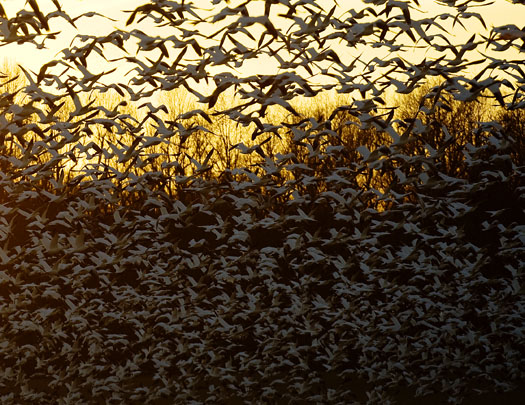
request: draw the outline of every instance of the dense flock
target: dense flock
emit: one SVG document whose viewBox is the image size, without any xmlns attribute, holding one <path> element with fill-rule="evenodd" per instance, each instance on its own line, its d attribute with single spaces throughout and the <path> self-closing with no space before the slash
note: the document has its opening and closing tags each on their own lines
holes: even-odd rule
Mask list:
<svg viewBox="0 0 525 405">
<path fill-rule="evenodd" d="M 152 0 L 128 13 L 122 27 L 101 38 L 80 33 L 75 42 L 37 72 L 21 67 L 26 83 L 22 90 L 4 90 L 0 102 L 0 272 L 0 402 L 7 404 L 128 403 L 165 404 L 272 403 L 427 403 L 477 401 L 482 394 L 522 390 L 525 376 L 525 291 L 523 285 L 525 254 L 525 146 L 523 133 L 495 120 L 477 122 L 475 141 L 464 141 L 444 124 L 424 118 L 449 110 L 453 99 L 467 103 L 483 99 L 517 115 L 524 106 L 523 60 L 502 58 L 509 49 L 523 56 L 524 31 L 512 26 L 488 28 L 472 2 L 443 1 L 450 12 L 435 18 L 422 17 L 418 1 L 367 0 L 358 11 L 314 1 L 283 1 L 213 3 L 212 11 L 181 1 Z M 99 15 L 76 16 L 56 0 L 48 7 L 31 0 L 14 16 L 0 9 L 0 43 L 34 43 L 35 50 L 54 40 L 53 21 L 61 18 L 72 24 Z M 180 141 L 195 132 L 207 137 L 205 123 L 222 117 L 246 128 L 247 139 L 232 146 L 253 157 L 245 166 L 213 169 L 213 148 L 192 156 L 192 146 Z M 293 97 L 308 97 L 334 89 L 356 97 L 324 116 L 305 116 L 294 107 Z M 165 120 L 154 95 L 181 87 L 194 95 L 202 107 Z M 410 94 L 432 77 L 440 79 L 428 88 L 412 118 L 399 118 L 384 96 L 388 89 Z M 142 122 L 115 108 L 102 107 L 82 96 L 111 90 L 149 110 Z M 372 47 L 400 52 L 417 44 L 437 53 L 412 63 L 394 52 L 389 58 L 364 60 L 344 53 Z M 383 144 L 343 142 L 334 122 L 340 112 L 348 114 L 346 125 L 358 132 L 383 134 Z M 273 58 L 281 69 L 277 74 L 243 76 L 238 69 L 253 58 Z M 462 44 L 450 44 L 447 30 L 468 20 L 487 30 Z M 271 154 L 258 143 L 269 136 L 292 138 L 295 150 Z M 134 69 L 127 83 L 105 82 L 107 72 L 125 65 Z M 107 62 L 100 74 L 97 62 L 109 45 L 130 53 Z M 221 93 L 232 90 L 243 102 L 214 110 Z M 267 112 L 278 105 L 294 119 L 281 122 L 266 121 Z M 476 51 L 483 53 L 476 73 L 469 71 Z M 159 30 L 149 35 L 141 24 L 148 21 Z M 193 165 L 180 170 L 176 162 L 180 157 Z M 203 125 L 188 122 L 188 117 L 201 117 Z M 206 81 L 212 86 L 203 90 L 194 85 Z M 60 112 L 67 101 L 72 106 L 66 115 Z M 179 156 L 166 147 L 176 143 Z M 334 80 L 316 82 L 317 75 Z M 451 168 L 452 155 L 460 164 Z"/>
</svg>

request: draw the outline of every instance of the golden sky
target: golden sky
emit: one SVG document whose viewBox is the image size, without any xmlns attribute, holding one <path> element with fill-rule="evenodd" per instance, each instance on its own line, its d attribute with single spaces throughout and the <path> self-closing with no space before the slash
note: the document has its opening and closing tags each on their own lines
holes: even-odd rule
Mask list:
<svg viewBox="0 0 525 405">
<path fill-rule="evenodd" d="M 59 0 L 63 8 L 69 15 L 73 17 L 86 12 L 94 11 L 118 20 L 114 22 L 97 16 L 84 19 L 77 24 L 80 33 L 95 35 L 100 35 L 110 32 L 116 27 L 125 29 L 125 22 L 129 14 L 125 14 L 121 10 L 131 10 L 148 2 L 144 0 Z M 0 58 L 9 58 L 29 69 L 36 70 L 44 63 L 56 58 L 62 49 L 69 47 L 72 39 L 77 33 L 74 28 L 62 20 L 56 19 L 51 29 L 60 31 L 58 39 L 46 42 L 47 49 L 37 50 L 34 46 L 13 44 L 8 46 L 0 47 Z M 506 0 L 495 0 L 492 5 L 485 7 L 475 7 L 470 11 L 476 11 L 482 14 L 488 27 L 509 24 L 516 24 L 520 29 L 525 22 L 525 5 L 515 5 Z M 470 19 L 466 30 L 457 25 L 454 32 L 449 34 L 457 39 L 450 42 L 456 43 L 469 38 L 473 32 L 483 28 L 476 19 Z M 8 16 L 12 17 L 17 11 L 24 7 L 26 0 L 9 0 L 1 2 Z M 420 0 L 421 9 L 425 11 L 428 17 L 442 12 L 445 8 L 438 6 L 434 0 Z M 56 9 L 50 0 L 38 0 L 39 7 L 46 13 Z M 339 4 L 348 4 L 350 8 L 360 9 L 364 4 L 357 0 L 339 0 Z M 208 9 L 213 8 L 211 0 L 196 0 L 192 2 Z M 260 74 L 261 64 L 255 61 L 247 65 L 247 70 L 256 69 Z M 332 0 L 320 0 L 319 3 L 327 3 L 327 9 L 331 8 Z M 237 2 L 235 0 L 231 2 L 230 7 Z M 413 56 L 417 57 L 417 50 Z M 265 3 L 258 2 L 261 6 Z"/>
</svg>

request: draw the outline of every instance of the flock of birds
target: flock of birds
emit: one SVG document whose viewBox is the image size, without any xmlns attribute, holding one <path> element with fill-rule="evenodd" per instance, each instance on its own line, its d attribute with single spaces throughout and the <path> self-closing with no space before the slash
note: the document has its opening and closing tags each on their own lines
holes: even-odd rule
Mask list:
<svg viewBox="0 0 525 405">
<path fill-rule="evenodd" d="M 525 304 L 523 272 L 525 260 L 524 168 L 515 162 L 517 140 L 508 138 L 498 122 L 480 123 L 484 136 L 479 144 L 455 145 L 464 155 L 468 178 L 446 176 L 435 163 L 441 152 L 429 147 L 425 155 L 405 155 L 405 146 L 426 132 L 419 117 L 401 123 L 383 97 L 387 89 L 409 94 L 429 77 L 440 76 L 444 81 L 428 94 L 417 115 L 446 108 L 446 94 L 467 102 L 487 95 L 509 110 L 523 109 L 525 82 L 522 61 L 498 59 L 497 52 L 512 48 L 523 52 L 524 31 L 512 26 L 494 28 L 489 35 L 475 34 L 463 45 L 452 44 L 446 30 L 470 17 L 485 25 L 481 15 L 472 11 L 479 1 L 443 1 L 452 13 L 419 20 L 418 1 L 366 0 L 364 9 L 349 10 L 336 2 L 328 10 L 314 0 L 265 0 L 259 15 L 253 1 L 213 2 L 214 10 L 202 10 L 187 1 L 152 0 L 128 13 L 127 27 L 101 37 L 79 33 L 70 47 L 35 73 L 21 66 L 27 84 L 23 90 L 4 91 L 0 98 L 0 258 L 0 403 L 334 403 L 389 403 L 417 396 L 458 402 L 478 393 L 512 390 L 525 379 Z M 202 160 L 192 156 L 194 171 L 174 173 L 173 191 L 157 187 L 165 173 L 131 174 L 130 167 L 157 160 L 169 165 L 160 147 L 204 128 L 186 123 L 196 116 L 210 122 L 221 116 L 253 130 L 251 142 L 233 145 L 246 154 L 257 154 L 257 165 L 226 171 L 228 181 L 208 177 L 212 151 Z M 106 18 L 94 12 L 72 18 L 57 0 L 52 11 L 41 10 L 36 0 L 28 0 L 26 8 L 8 17 L 0 4 L 0 44 L 31 43 L 40 48 L 60 34 L 52 31 L 54 18 L 64 19 L 74 27 L 80 18 Z M 384 131 L 393 141 L 378 149 L 357 148 L 362 158 L 351 167 L 338 166 L 319 177 L 317 163 L 337 160 L 342 148 L 328 143 L 336 134 L 330 123 L 339 110 L 356 118 L 347 124 Z M 332 89 L 356 95 L 354 102 L 319 120 L 301 116 L 290 101 L 297 96 L 308 97 Z M 166 107 L 154 104 L 154 94 L 183 87 L 204 106 L 172 120 L 163 119 Z M 311 159 L 299 163 L 293 154 L 266 156 L 258 136 L 279 136 L 286 130 Z M 114 91 L 146 112 L 142 121 L 122 112 L 123 102 L 109 109 L 82 95 Z M 249 59 L 274 61 L 279 68 L 276 74 L 243 75 L 239 71 Z M 378 190 L 362 182 L 365 174 L 381 174 L 390 167 L 396 174 L 396 186 Z M 272 124 L 265 120 L 268 108 L 277 104 L 296 120 Z M 402 57 L 402 50 L 424 45 L 430 56 L 415 64 Z M 220 96 L 232 90 L 243 101 L 224 110 L 214 109 Z M 104 83 L 110 72 L 132 66 L 129 83 Z M 391 52 L 390 56 L 367 59 L 361 52 L 371 47 Z M 99 144 L 93 133 L 100 127 L 117 137 Z M 123 55 L 110 60 L 104 56 L 108 46 L 116 47 Z M 150 35 L 140 26 L 149 19 L 160 29 Z M 75 173 L 66 173 L 71 160 L 81 165 Z M 473 64 L 482 66 L 472 78 L 467 71 Z M 99 58 L 106 59 L 107 70 L 96 69 Z M 155 136 L 147 136 L 144 128 L 152 123 Z M 65 117 L 60 111 L 66 103 L 73 105 Z M 209 92 L 196 86 L 208 82 Z"/>
</svg>

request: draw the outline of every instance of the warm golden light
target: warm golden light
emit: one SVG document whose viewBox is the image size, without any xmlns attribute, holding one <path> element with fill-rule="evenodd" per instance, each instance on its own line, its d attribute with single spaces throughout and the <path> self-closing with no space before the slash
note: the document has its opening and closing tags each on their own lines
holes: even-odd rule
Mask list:
<svg viewBox="0 0 525 405">
<path fill-rule="evenodd" d="M 56 39 L 46 40 L 44 49 L 37 49 L 32 45 L 24 45 L 12 44 L 0 48 L 0 55 L 5 58 L 11 59 L 32 70 L 38 70 L 42 64 L 59 57 L 60 52 L 64 49 L 70 47 L 73 39 L 77 34 L 90 35 L 106 35 L 116 28 L 126 29 L 125 23 L 130 14 L 123 11 L 130 11 L 143 4 L 144 0 L 61 0 L 62 9 L 73 18 L 82 14 L 95 12 L 101 15 L 94 14 L 88 18 L 83 18 L 76 21 L 76 29 L 62 19 L 51 20 L 51 32 L 57 32 Z M 477 32 L 488 36 L 492 27 L 513 24 L 521 28 L 525 20 L 525 6 L 513 4 L 505 0 L 496 0 L 492 4 L 481 7 L 474 7 L 468 12 L 479 12 L 487 26 L 486 31 L 477 18 L 473 17 L 460 20 L 466 25 L 462 28 L 459 23 L 454 26 L 449 38 L 452 43 L 464 43 L 473 33 Z M 455 14 L 454 8 L 444 6 L 433 0 L 423 0 L 419 9 L 416 5 L 412 12 L 415 18 L 432 18 L 437 15 L 446 12 Z M 246 62 L 242 69 L 244 75 L 258 74 L 262 72 L 271 73 L 273 68 L 271 63 L 263 63 L 256 59 Z M 8 17 L 13 16 L 16 12 L 24 7 L 26 0 L 13 0 L 2 3 Z M 342 14 L 353 8 L 358 10 L 367 5 L 358 1 L 343 3 L 352 5 L 345 8 L 340 1 L 335 14 Z M 201 1 L 193 2 L 204 9 L 203 15 L 213 16 L 213 6 L 211 1 Z M 50 12 L 57 9 L 51 0 L 42 0 L 38 3 L 43 12 Z M 141 24 L 141 29 L 148 33 L 158 31 L 149 20 Z M 375 53 L 369 47 L 365 50 L 370 60 L 375 56 L 384 57 L 384 51 Z M 426 57 L 424 47 L 414 47 L 415 56 Z M 331 0 L 324 0 L 317 3 L 325 5 L 324 9 L 329 10 L 335 3 Z M 257 9 L 264 7 L 264 2 L 255 1 L 250 6 Z M 111 59 L 112 49 L 108 48 L 107 56 Z M 209 25 L 209 34 L 213 33 L 214 27 Z M 216 23 L 218 28 L 223 26 L 223 21 Z M 517 54 L 509 50 L 510 57 Z M 229 5 L 232 9 L 235 4 Z M 414 10 L 420 9 L 421 13 Z"/>
</svg>

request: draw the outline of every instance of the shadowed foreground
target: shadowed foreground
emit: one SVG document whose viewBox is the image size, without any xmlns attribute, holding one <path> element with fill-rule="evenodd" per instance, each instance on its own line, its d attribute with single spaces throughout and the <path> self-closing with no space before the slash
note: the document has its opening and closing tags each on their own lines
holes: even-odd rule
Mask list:
<svg viewBox="0 0 525 405">
<path fill-rule="evenodd" d="M 523 380 L 525 369 L 525 306 L 521 271 L 524 262 L 522 194 L 520 168 L 506 174 L 501 168 L 468 181 L 438 177 L 418 186 L 417 201 L 392 192 L 381 197 L 391 202 L 386 211 L 370 208 L 379 201 L 377 192 L 353 189 L 343 177 L 331 181 L 332 192 L 306 193 L 276 204 L 274 190 L 283 190 L 269 175 L 258 180 L 221 183 L 194 180 L 188 202 L 149 198 L 136 206 L 118 206 L 104 215 L 88 183 L 70 198 L 46 205 L 47 218 L 37 204 L 30 215 L 6 222 L 16 230 L 2 251 L 1 280 L 1 398 L 4 403 L 106 402 L 111 403 L 212 403 L 319 402 L 326 403 L 379 402 L 398 397 L 403 404 L 417 394 L 432 401 L 469 399 L 476 390 L 488 393 L 478 398 L 489 401 L 496 392 L 514 390 Z M 500 198 L 483 198 L 497 191 Z M 296 188 L 297 181 L 284 184 Z"/>
</svg>

